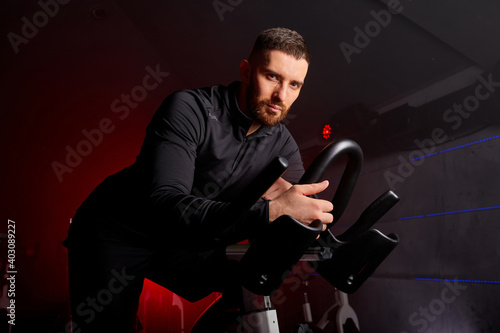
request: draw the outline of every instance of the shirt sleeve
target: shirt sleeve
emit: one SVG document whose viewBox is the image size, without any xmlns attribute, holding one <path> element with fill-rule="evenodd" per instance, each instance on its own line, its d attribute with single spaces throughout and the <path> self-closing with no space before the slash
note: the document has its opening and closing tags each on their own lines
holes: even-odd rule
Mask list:
<svg viewBox="0 0 500 333">
<path fill-rule="evenodd" d="M 217 241 L 217 236 L 222 234 L 230 228 L 233 235 L 246 235 L 242 238 L 251 237 L 253 232 L 268 221 L 268 203 L 260 199 L 248 212 L 237 212 L 235 203 L 214 201 L 191 194 L 194 178 L 196 165 L 197 149 L 204 139 L 205 133 L 205 122 L 202 101 L 191 93 L 186 91 L 173 93 L 166 99 L 157 112 L 147 130 L 146 138 L 140 156 L 141 162 L 146 169 L 148 179 L 147 200 L 157 223 L 169 223 L 168 229 L 176 233 L 189 234 L 191 238 L 199 237 L 209 241 Z"/>
<path fill-rule="evenodd" d="M 285 138 L 283 147 L 280 155 L 288 159 L 289 165 L 288 169 L 283 176 L 284 179 L 293 184 L 296 184 L 300 179 L 304 173 L 304 169 L 300 151 L 297 144 L 287 129 L 285 127 L 284 134 Z"/>
</svg>

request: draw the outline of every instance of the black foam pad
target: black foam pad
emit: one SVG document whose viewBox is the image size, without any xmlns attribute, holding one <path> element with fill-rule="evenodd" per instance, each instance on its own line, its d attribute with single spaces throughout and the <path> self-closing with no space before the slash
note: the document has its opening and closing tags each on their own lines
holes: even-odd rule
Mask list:
<svg viewBox="0 0 500 333">
<path fill-rule="evenodd" d="M 250 291 L 256 294 L 264 296 L 271 295 L 276 291 L 297 262 L 298 262 L 308 247 L 312 245 L 322 229 L 322 223 L 318 220 L 314 221 L 309 225 L 305 225 L 291 217 L 287 215 L 283 215 L 268 225 L 264 231 L 256 238 L 240 261 L 242 273 L 243 286 Z"/>
<path fill-rule="evenodd" d="M 328 237 L 321 239 L 320 244 L 332 248 L 332 258 L 324 261 L 312 262 L 311 265 L 321 276 L 338 289 L 346 293 L 354 293 L 383 261 L 397 245 L 399 241 L 398 236 L 394 234 L 385 235 L 377 230 L 373 229 L 363 233 L 360 237 L 347 242 L 342 242 L 337 239 L 330 233 Z"/>
</svg>

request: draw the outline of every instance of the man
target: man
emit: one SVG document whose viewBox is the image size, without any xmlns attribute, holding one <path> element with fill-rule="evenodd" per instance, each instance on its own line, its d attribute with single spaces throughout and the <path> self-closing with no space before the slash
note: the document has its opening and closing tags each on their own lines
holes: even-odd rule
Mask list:
<svg viewBox="0 0 500 333">
<path fill-rule="evenodd" d="M 279 216 L 287 214 L 306 224 L 319 218 L 325 224 L 332 222 L 333 216 L 329 213 L 333 208 L 331 202 L 307 197 L 322 191 L 328 186 L 327 182 L 305 185 L 292 185 L 304 173 L 298 147 L 288 131 L 281 123 L 299 94 L 307 74 L 310 58 L 306 44 L 298 33 L 283 28 L 265 30 L 258 36 L 248 60 L 243 60 L 240 65 L 241 81 L 230 85 L 180 91 L 168 96 L 150 122 L 140 154 L 133 165 L 105 179 L 90 195 L 76 213 L 65 244 L 68 248 L 70 296 L 74 332 L 98 332 L 110 330 L 118 332 L 136 332 L 136 313 L 144 278 L 148 278 L 190 301 L 196 301 L 215 291 L 228 292 L 238 284 L 238 264 L 226 259 L 223 246 L 253 237 Z M 239 197 L 271 160 L 278 156 L 288 158 L 289 170 L 248 211 L 234 214 L 234 199 Z"/>
</svg>

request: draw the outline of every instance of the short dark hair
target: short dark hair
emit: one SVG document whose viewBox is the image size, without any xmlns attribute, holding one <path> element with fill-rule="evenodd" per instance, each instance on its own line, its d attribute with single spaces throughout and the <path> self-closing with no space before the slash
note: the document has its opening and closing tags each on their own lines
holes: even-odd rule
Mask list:
<svg viewBox="0 0 500 333">
<path fill-rule="evenodd" d="M 249 59 L 250 63 L 252 63 L 252 59 L 262 55 L 268 61 L 268 57 L 269 51 L 274 50 L 281 51 L 298 59 L 304 58 L 309 65 L 310 61 L 310 53 L 303 37 L 298 32 L 285 28 L 277 27 L 279 28 L 272 28 L 261 32 L 258 36 L 253 46 Z"/>
</svg>

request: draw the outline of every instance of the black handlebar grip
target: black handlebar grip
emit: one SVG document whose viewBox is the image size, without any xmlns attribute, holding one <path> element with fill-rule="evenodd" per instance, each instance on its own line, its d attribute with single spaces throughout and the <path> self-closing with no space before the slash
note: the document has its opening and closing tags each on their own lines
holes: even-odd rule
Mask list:
<svg viewBox="0 0 500 333">
<path fill-rule="evenodd" d="M 398 196 L 393 191 L 389 190 L 380 196 L 371 204 L 366 208 L 360 216 L 358 220 L 347 230 L 342 234 L 336 237 L 337 239 L 344 242 L 352 240 L 359 237 L 375 224 L 386 213 L 400 200 Z"/>
<path fill-rule="evenodd" d="M 301 184 L 307 184 L 319 182 L 331 164 L 340 157 L 344 155 L 348 155 L 348 161 L 336 192 L 332 200 L 334 207 L 332 213 L 334 217 L 334 223 L 338 222 L 346 207 L 352 194 L 362 167 L 363 159 L 363 154 L 361 149 L 357 143 L 348 139 L 343 139 L 326 146 L 312 163 L 298 183 Z"/>
</svg>

